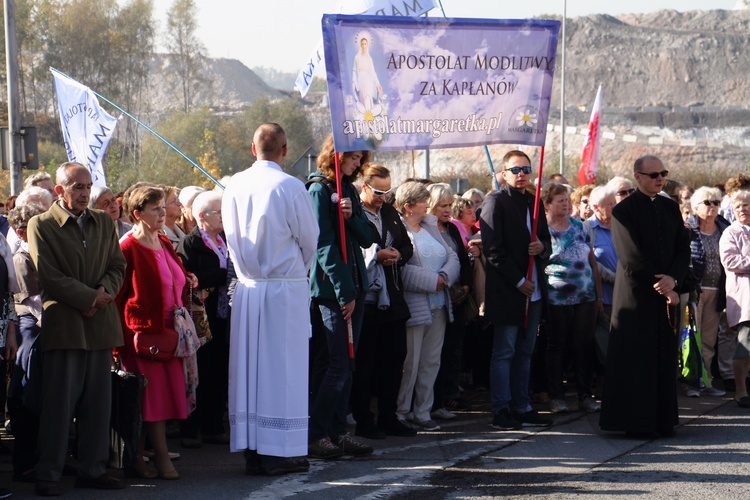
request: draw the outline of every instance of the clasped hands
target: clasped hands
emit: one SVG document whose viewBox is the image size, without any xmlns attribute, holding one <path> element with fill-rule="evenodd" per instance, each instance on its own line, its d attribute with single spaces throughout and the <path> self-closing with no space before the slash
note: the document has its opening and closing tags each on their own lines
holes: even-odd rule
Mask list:
<svg viewBox="0 0 750 500">
<path fill-rule="evenodd" d="M 668 305 L 673 306 L 679 305 L 680 300 L 678 294 L 674 289 L 677 281 L 671 276 L 663 274 L 656 274 L 655 276 L 658 280 L 652 287 L 660 294 L 666 298 Z"/>
<path fill-rule="evenodd" d="M 88 311 L 82 312 L 82 317 L 89 318 L 93 317 L 97 310 L 106 308 L 114 299 L 109 293 L 107 293 L 103 285 L 100 285 L 97 289 L 97 295 L 94 306 L 90 309 Z"/>
</svg>

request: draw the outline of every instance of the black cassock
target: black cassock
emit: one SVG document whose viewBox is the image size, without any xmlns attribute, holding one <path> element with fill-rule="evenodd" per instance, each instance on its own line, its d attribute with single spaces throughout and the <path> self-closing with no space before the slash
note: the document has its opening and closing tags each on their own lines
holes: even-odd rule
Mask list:
<svg viewBox="0 0 750 500">
<path fill-rule="evenodd" d="M 637 191 L 614 207 L 611 228 L 614 244 L 619 259 L 614 288 L 612 323 L 608 352 L 600 425 L 602 430 L 670 434 L 678 423 L 677 395 L 676 390 L 678 350 L 678 338 L 670 323 L 675 324 L 680 308 L 672 308 L 669 318 L 665 298 L 652 288 L 658 280 L 654 274 L 667 274 L 681 283 L 687 274 L 690 258 L 689 235 L 684 225 L 677 203 L 666 197 L 657 196 L 653 199 Z"/>
</svg>

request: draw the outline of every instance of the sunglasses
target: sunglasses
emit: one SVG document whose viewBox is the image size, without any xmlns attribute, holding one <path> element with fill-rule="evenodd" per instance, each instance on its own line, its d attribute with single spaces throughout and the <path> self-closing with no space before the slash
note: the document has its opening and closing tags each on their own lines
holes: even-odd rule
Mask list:
<svg viewBox="0 0 750 500">
<path fill-rule="evenodd" d="M 654 172 L 650 173 L 638 172 L 639 174 L 644 175 L 652 179 L 657 179 L 660 175 L 663 179 L 667 177 L 669 172 L 668 170 L 663 170 L 660 172 Z"/>
<path fill-rule="evenodd" d="M 375 196 L 380 196 L 382 197 L 388 195 L 392 190 L 392 188 L 387 190 L 379 190 L 374 188 L 370 185 L 366 183 L 367 187 L 372 191 Z"/>
<path fill-rule="evenodd" d="M 711 206 L 711 205 L 715 206 L 719 206 L 721 202 L 718 200 L 702 200 L 704 201 L 700 202 L 706 206 Z"/>
<path fill-rule="evenodd" d="M 518 175 L 522 172 L 527 175 L 531 173 L 531 166 L 525 166 L 523 167 L 516 167 L 506 168 L 505 171 L 509 171 L 514 175 Z"/>
<path fill-rule="evenodd" d="M 616 194 L 621 197 L 632 195 L 635 191 L 634 187 L 629 189 L 624 189 L 619 191 L 618 190 Z"/>
</svg>

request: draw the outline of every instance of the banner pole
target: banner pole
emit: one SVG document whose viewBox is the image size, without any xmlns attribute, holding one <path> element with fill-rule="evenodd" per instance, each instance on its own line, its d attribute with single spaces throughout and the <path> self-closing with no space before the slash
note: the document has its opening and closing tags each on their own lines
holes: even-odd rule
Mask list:
<svg viewBox="0 0 750 500">
<path fill-rule="evenodd" d="M 346 242 L 345 225 L 344 217 L 341 205 L 342 195 L 342 179 L 340 167 L 339 154 L 334 151 L 334 156 L 337 196 L 337 208 L 340 237 L 340 246 L 343 260 L 345 264 L 348 264 L 348 255 Z M 347 321 L 347 335 L 349 359 L 350 371 L 355 372 L 355 359 L 353 335 L 353 330 L 351 317 Z"/>
<path fill-rule="evenodd" d="M 492 177 L 493 181 L 493 185 L 496 191 L 499 191 L 500 187 L 499 184 L 491 157 L 487 144 L 484 148 L 489 167 Z"/>
<path fill-rule="evenodd" d="M 544 146 L 541 146 L 540 151 L 540 156 L 537 181 L 535 189 L 535 195 L 534 210 L 532 216 L 532 223 L 531 242 L 537 241 L 538 217 L 542 181 L 542 177 L 544 154 Z M 527 275 L 526 280 L 531 281 L 533 273 L 534 260 L 535 256 L 530 255 L 528 265 Z M 526 302 L 524 324 L 524 328 L 528 327 L 528 322 L 530 301 L 530 297 L 526 297 Z"/>
<path fill-rule="evenodd" d="M 217 186 L 223 189 L 226 188 L 216 179 L 202 167 L 177 148 L 150 127 L 128 112 L 116 104 L 92 89 L 90 90 L 99 98 L 103 100 L 133 120 L 155 136 L 180 155 L 190 163 Z M 50 66 L 50 69 L 65 77 L 73 79 L 70 76 Z"/>
</svg>

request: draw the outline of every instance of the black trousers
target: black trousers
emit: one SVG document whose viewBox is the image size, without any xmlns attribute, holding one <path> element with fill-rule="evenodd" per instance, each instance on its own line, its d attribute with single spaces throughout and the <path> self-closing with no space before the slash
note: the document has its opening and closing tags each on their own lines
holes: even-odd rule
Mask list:
<svg viewBox="0 0 750 500">
<path fill-rule="evenodd" d="M 406 355 L 406 320 L 378 323 L 374 319 L 378 313 L 376 307 L 367 304 L 355 359 L 356 365 L 350 399 L 350 405 L 353 416 L 359 425 L 374 425 L 374 416 L 371 410 L 371 398 L 377 395 L 378 423 L 382 425 L 396 418 L 396 402 L 400 386 L 404 360 Z"/>
</svg>

